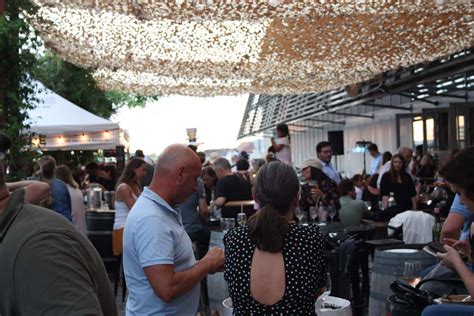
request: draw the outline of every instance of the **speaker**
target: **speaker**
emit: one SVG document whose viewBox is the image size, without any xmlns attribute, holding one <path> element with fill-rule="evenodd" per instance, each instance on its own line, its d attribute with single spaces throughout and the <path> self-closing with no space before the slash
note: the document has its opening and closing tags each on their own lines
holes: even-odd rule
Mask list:
<svg viewBox="0 0 474 316">
<path fill-rule="evenodd" d="M 339 131 L 328 131 L 328 141 L 331 143 L 334 155 L 344 155 L 344 140 L 343 131 L 341 130 Z"/>
</svg>

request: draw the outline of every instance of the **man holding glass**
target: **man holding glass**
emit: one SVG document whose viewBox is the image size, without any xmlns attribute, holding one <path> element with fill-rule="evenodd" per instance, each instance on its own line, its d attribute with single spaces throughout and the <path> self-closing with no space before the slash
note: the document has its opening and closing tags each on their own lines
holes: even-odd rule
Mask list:
<svg viewBox="0 0 474 316">
<path fill-rule="evenodd" d="M 224 250 L 213 247 L 200 261 L 196 262 L 193 252 L 191 241 L 182 224 L 181 216 L 174 206 L 185 201 L 197 188 L 197 180 L 201 173 L 201 163 L 199 157 L 190 149 L 183 145 L 171 145 L 165 149 L 158 159 L 153 178 L 151 183 L 140 196 L 127 217 L 124 233 L 124 250 L 123 255 L 125 275 L 129 292 L 126 308 L 126 315 L 195 315 L 198 309 L 199 297 L 199 281 L 209 273 L 215 272 L 223 266 L 224 258 Z"/>
</svg>

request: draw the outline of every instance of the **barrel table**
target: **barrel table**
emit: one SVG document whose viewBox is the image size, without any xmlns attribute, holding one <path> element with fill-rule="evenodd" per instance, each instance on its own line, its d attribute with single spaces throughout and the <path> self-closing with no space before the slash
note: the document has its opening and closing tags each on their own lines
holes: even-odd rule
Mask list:
<svg viewBox="0 0 474 316">
<path fill-rule="evenodd" d="M 374 259 L 371 278 L 371 283 L 369 305 L 369 316 L 376 316 L 385 315 L 386 311 L 386 301 L 392 294 L 390 287 L 391 282 L 403 276 L 405 262 L 410 261 L 419 261 L 422 269 L 435 265 L 437 261 L 435 257 L 421 250 L 424 245 L 396 245 L 392 246 L 380 247 L 376 249 Z"/>
</svg>

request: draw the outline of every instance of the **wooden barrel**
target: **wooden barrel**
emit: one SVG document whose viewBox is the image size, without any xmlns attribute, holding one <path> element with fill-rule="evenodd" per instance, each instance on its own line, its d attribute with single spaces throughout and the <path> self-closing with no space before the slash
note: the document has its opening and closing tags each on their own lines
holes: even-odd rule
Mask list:
<svg viewBox="0 0 474 316">
<path fill-rule="evenodd" d="M 112 245 L 112 234 L 115 214 L 111 212 L 93 212 L 87 211 L 86 216 L 87 236 L 98 252 L 102 259 L 108 273 L 116 273 L 118 261 L 118 258 L 114 256 Z"/>
<path fill-rule="evenodd" d="M 390 288 L 390 283 L 403 275 L 405 262 L 410 261 L 419 261 L 422 269 L 435 265 L 437 261 L 435 257 L 421 250 L 424 245 L 396 245 L 394 246 L 380 247 L 376 249 L 374 259 L 371 277 L 371 283 L 369 305 L 369 316 L 376 316 L 385 315 L 386 311 L 386 304 L 387 298 L 393 294 Z"/>
</svg>

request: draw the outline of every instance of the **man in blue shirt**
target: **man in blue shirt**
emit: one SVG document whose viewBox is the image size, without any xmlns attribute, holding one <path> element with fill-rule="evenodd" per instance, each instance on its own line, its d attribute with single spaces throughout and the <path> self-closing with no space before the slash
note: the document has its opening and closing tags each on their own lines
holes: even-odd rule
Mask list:
<svg viewBox="0 0 474 316">
<path fill-rule="evenodd" d="M 55 178 L 54 173 L 56 167 L 56 163 L 55 159 L 51 156 L 42 156 L 38 161 L 38 165 L 41 171 L 40 180 L 49 184 L 51 188 L 51 204 L 50 208 L 54 211 L 62 215 L 70 221 L 72 221 L 71 209 L 72 209 L 71 203 L 71 199 L 70 194 L 65 183 L 62 181 Z"/>
<path fill-rule="evenodd" d="M 317 157 L 321 162 L 323 167 L 322 170 L 327 176 L 336 182 L 336 184 L 339 184 L 341 178 L 339 174 L 333 167 L 331 163 L 331 161 L 333 153 L 332 147 L 330 143 L 326 141 L 322 141 L 317 144 L 316 149 Z"/>
<path fill-rule="evenodd" d="M 194 257 L 191 241 L 184 229 L 179 212 L 174 206 L 185 201 L 197 188 L 197 180 L 200 175 L 201 165 L 199 158 L 192 150 L 183 145 L 170 145 L 159 157 L 151 184 L 146 187 L 127 217 L 124 233 L 124 247 L 123 258 L 125 275 L 129 292 L 126 307 L 126 315 L 195 315 L 198 309 L 199 295 L 199 282 L 205 276 L 222 268 L 224 261 L 224 253 L 222 249 L 212 247 L 203 259 L 197 262 Z"/>
<path fill-rule="evenodd" d="M 369 153 L 373 158 L 370 168 L 369 173 L 371 175 L 378 173 L 379 168 L 380 170 L 382 159 L 382 154 L 378 151 L 378 147 L 375 143 L 371 143 L 367 148 L 367 149 Z"/>
<path fill-rule="evenodd" d="M 471 225 L 474 219 L 474 213 L 469 211 L 469 210 L 465 205 L 460 202 L 460 197 L 457 193 L 451 206 L 450 211 L 442 227 L 441 236 L 441 240 L 448 238 L 460 240 L 464 240 L 469 239 Z"/>
</svg>

